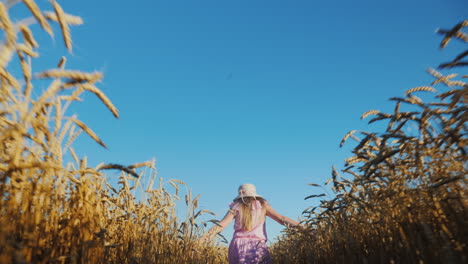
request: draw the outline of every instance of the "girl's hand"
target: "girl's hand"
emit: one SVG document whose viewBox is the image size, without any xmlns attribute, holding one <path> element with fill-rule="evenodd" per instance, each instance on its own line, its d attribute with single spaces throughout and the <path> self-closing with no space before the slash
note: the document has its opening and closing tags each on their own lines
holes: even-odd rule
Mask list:
<svg viewBox="0 0 468 264">
<path fill-rule="evenodd" d="M 308 228 L 307 227 L 303 225 L 298 225 L 300 226 L 297 226 L 301 232 L 304 232 L 302 233 L 307 234 L 313 237 L 315 237 L 317 232 L 316 230 Z"/>
<path fill-rule="evenodd" d="M 211 240 L 211 236 L 210 232 L 208 232 L 204 234 L 196 241 L 197 245 L 202 245 L 207 243 Z"/>
<path fill-rule="evenodd" d="M 207 236 L 203 236 L 197 240 L 197 244 L 204 244 L 208 242 L 209 240 Z"/>
<path fill-rule="evenodd" d="M 194 245 L 193 243 L 192 251 L 196 252 L 200 252 L 203 247 L 207 242 L 208 244 L 209 239 L 207 235 L 205 234 L 195 241 Z"/>
</svg>

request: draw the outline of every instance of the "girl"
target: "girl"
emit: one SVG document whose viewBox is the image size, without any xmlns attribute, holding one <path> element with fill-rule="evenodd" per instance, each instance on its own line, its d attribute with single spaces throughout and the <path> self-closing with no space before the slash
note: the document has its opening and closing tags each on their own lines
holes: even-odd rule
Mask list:
<svg viewBox="0 0 468 264">
<path fill-rule="evenodd" d="M 230 264 L 255 264 L 262 263 L 269 264 L 270 260 L 269 253 L 266 244 L 267 239 L 265 221 L 265 216 L 269 216 L 280 224 L 287 226 L 299 226 L 298 222 L 280 214 L 273 209 L 264 198 L 256 193 L 256 189 L 254 185 L 250 184 L 242 184 L 238 189 L 238 195 L 229 206 L 230 209 L 219 223 L 211 228 L 200 240 L 204 242 L 209 239 L 214 235 L 220 232 L 235 219 L 234 230 L 234 234 L 229 246 L 228 256 Z"/>
</svg>

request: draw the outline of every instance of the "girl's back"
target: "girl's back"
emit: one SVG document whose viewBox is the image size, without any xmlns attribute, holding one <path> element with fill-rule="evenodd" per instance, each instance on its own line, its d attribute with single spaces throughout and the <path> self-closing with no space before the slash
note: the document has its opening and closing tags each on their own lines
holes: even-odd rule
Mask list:
<svg viewBox="0 0 468 264">
<path fill-rule="evenodd" d="M 251 217 L 252 221 L 250 230 L 245 230 L 241 219 L 242 209 L 241 207 L 243 206 L 242 201 L 237 201 L 230 204 L 230 208 L 233 212 L 235 216 L 234 233 L 234 238 L 248 238 L 260 240 L 267 240 L 265 219 L 266 201 L 257 199 L 250 202 L 250 204 L 245 206 L 250 206 Z"/>
<path fill-rule="evenodd" d="M 234 203 L 230 204 L 230 210 L 234 217 L 235 222 L 233 239 L 230 244 L 229 249 L 229 263 L 233 264 L 270 263 L 270 259 L 266 243 L 267 237 L 265 219 L 267 202 L 261 198 L 249 197 L 241 199 L 237 199 Z"/>
<path fill-rule="evenodd" d="M 269 253 L 266 244 L 267 238 L 265 220 L 266 215 L 282 225 L 300 226 L 298 222 L 280 214 L 273 209 L 262 196 L 257 194 L 255 186 L 251 184 L 243 184 L 238 189 L 239 194 L 230 205 L 230 209 L 219 223 L 211 228 L 200 240 L 202 242 L 213 235 L 222 231 L 230 223 L 235 219 L 234 231 L 235 231 L 229 247 L 229 264 L 269 264 L 270 260 Z"/>
</svg>

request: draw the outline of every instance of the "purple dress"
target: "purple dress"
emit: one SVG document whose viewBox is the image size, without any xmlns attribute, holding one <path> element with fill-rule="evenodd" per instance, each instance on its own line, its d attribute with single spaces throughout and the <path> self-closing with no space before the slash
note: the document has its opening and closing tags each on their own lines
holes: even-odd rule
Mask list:
<svg viewBox="0 0 468 264">
<path fill-rule="evenodd" d="M 263 215 L 261 201 L 254 201 L 252 205 L 253 229 L 249 231 L 242 230 L 240 221 L 239 212 L 240 207 L 239 203 L 231 203 L 230 207 L 235 213 L 234 234 L 229 246 L 229 251 L 228 255 L 230 264 L 267 264 L 271 263 L 269 253 L 266 245 L 267 237 L 266 232 L 265 215 Z"/>
</svg>

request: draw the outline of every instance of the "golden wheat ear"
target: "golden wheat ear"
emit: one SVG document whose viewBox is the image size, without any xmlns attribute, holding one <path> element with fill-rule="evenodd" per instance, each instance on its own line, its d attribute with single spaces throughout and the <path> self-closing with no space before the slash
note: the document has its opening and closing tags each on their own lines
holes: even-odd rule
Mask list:
<svg viewBox="0 0 468 264">
<path fill-rule="evenodd" d="M 96 142 L 100 145 L 105 148 L 107 148 L 107 147 L 97 135 L 87 126 L 82 122 L 72 117 L 68 119 L 70 120 L 83 130 L 89 136 Z"/>
<path fill-rule="evenodd" d="M 24 4 L 25 4 L 32 14 L 36 19 L 40 25 L 48 34 L 52 36 L 54 35 L 51 27 L 43 15 L 41 11 L 34 1 L 35 0 L 22 0 Z"/>
<path fill-rule="evenodd" d="M 139 178 L 139 176 L 136 172 L 132 170 L 133 169 L 119 164 L 104 164 L 106 165 L 99 166 L 97 170 L 112 170 L 110 169 L 116 170 L 120 170 L 125 172 L 135 177 L 135 178 Z"/>
<path fill-rule="evenodd" d="M 159 186 L 155 188 L 153 184 L 157 177 L 154 160 L 127 166 L 116 164 L 101 164 L 94 168 L 90 167 L 86 156 L 80 158 L 72 144 L 77 136 L 83 131 L 101 146 L 106 147 L 102 140 L 86 125 L 75 116 L 67 117 L 66 111 L 71 102 L 81 100 L 80 96 L 85 92 L 90 92 L 97 96 L 117 118 L 118 112 L 111 100 L 94 85 L 102 79 L 102 74 L 65 70 L 65 56 L 61 59 L 56 68 L 33 75 L 31 59 L 40 55 L 36 49 L 39 45 L 33 34 L 35 27 L 31 25 L 37 21 L 44 30 L 52 35 L 52 28 L 49 23 L 58 22 L 63 36 L 64 44 L 71 52 L 72 42 L 70 34 L 70 25 L 82 24 L 81 18 L 66 14 L 56 2 L 52 1 L 54 12 L 42 12 L 34 0 L 9 0 L 0 2 L 0 28 L 5 40 L 0 45 L 0 206 L 0 263 L 33 263 L 39 259 L 45 263 L 65 262 L 108 263 L 128 263 L 133 262 L 156 263 L 223 263 L 228 256 L 224 248 L 205 246 L 202 254 L 189 251 L 203 230 L 197 218 L 208 211 L 197 209 L 199 196 L 189 202 L 185 221 L 179 217 L 176 208 L 181 181 L 169 180 L 170 185 L 176 187 L 176 195 L 165 189 L 161 177 Z M 9 8 L 21 1 L 33 16 L 17 23 L 8 16 Z M 9 65 L 15 53 L 18 57 L 24 80 L 17 80 Z M 110 169 L 118 169 L 121 173 L 118 184 L 124 185 L 120 189 L 103 173 Z M 50 85 L 43 91 L 33 91 L 33 80 L 48 79 Z M 149 183 L 146 188 L 138 188 L 149 177 Z"/>
<path fill-rule="evenodd" d="M 57 22 L 59 23 L 61 29 L 64 42 L 65 45 L 69 52 L 73 51 L 72 50 L 72 43 L 70 31 L 68 24 L 65 18 L 65 14 L 62 8 L 56 1 L 52 1 L 53 7 L 57 18 Z"/>
<path fill-rule="evenodd" d="M 418 86 L 420 87 L 415 87 L 408 90 L 405 93 L 406 96 L 412 96 L 413 93 L 416 92 L 424 91 L 429 92 L 437 92 L 433 87 L 429 86 Z"/>
<path fill-rule="evenodd" d="M 100 90 L 95 86 L 90 84 L 83 84 L 79 86 L 87 91 L 88 91 L 96 95 L 101 101 L 109 110 L 113 114 L 115 118 L 119 118 L 119 113 L 117 109 L 109 98 Z"/>
</svg>

